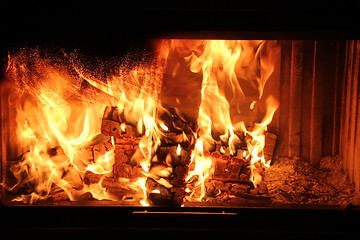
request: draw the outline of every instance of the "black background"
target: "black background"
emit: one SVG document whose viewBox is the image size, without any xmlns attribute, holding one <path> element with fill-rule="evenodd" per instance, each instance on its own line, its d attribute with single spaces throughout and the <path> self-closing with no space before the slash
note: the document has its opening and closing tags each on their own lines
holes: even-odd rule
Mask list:
<svg viewBox="0 0 360 240">
<path fill-rule="evenodd" d="M 148 39 L 157 38 L 214 38 L 239 39 L 358 39 L 360 35 L 360 27 L 358 23 L 360 11 L 360 1 L 356 0 L 330 1 L 321 0 L 317 1 L 306 0 L 285 2 L 244 0 L 230 1 L 225 0 L 191 1 L 138 1 L 134 0 L 120 1 L 13 1 L 0 1 L 0 57 L 2 67 L 6 63 L 7 53 L 13 49 L 38 46 L 89 50 L 105 56 L 121 54 L 133 46 L 146 45 Z"/>
<path fill-rule="evenodd" d="M 257 37 L 276 39 L 281 38 L 298 39 L 319 38 L 350 39 L 359 38 L 359 28 L 358 21 L 359 17 L 360 1 L 353 0 L 333 1 L 311 1 L 307 0 L 278 2 L 274 1 L 246 1 L 242 0 L 234 1 L 219 0 L 215 1 L 165 1 L 161 2 L 151 1 L 144 2 L 131 0 L 125 1 L 30 1 L 22 2 L 11 0 L 13 1 L 0 1 L 0 14 L 1 46 L 3 51 L 10 47 L 25 45 L 56 45 L 68 47 L 93 48 L 110 53 L 121 51 L 129 45 L 147 38 L 174 37 L 195 38 L 199 37 L 218 38 L 252 38 Z"/>
</svg>

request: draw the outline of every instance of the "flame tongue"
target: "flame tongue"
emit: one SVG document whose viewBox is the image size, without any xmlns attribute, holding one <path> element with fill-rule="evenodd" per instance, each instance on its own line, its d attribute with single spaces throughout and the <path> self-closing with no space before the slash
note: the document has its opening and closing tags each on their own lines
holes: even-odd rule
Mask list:
<svg viewBox="0 0 360 240">
<path fill-rule="evenodd" d="M 208 157 L 204 157 L 203 152 L 212 150 L 219 143 L 228 147 L 220 146 L 220 153 L 236 156 L 238 147 L 241 142 L 240 138 L 237 134 L 250 136 L 247 138 L 248 154 L 239 157 L 247 158 L 251 157 L 251 169 L 255 169 L 254 164 L 260 162 L 264 165 L 268 166 L 270 164 L 265 162 L 262 152 L 265 144 L 265 133 L 278 106 L 278 102 L 271 96 L 266 101 L 267 112 L 263 119 L 260 123 L 255 123 L 254 128 L 247 128 L 244 123 L 246 120 L 243 116 L 254 109 L 256 101 L 261 99 L 266 82 L 273 71 L 274 67 L 271 61 L 271 55 L 265 54 L 269 47 L 265 41 L 205 40 L 207 41 L 198 41 L 197 46 L 203 46 L 203 53 L 195 50 L 186 58 L 189 62 L 191 71 L 203 74 L 201 93 L 201 101 L 198 120 L 199 130 L 194 153 L 194 170 L 189 173 L 189 179 L 196 175 L 198 178 L 199 194 L 192 193 L 191 196 L 197 195 L 196 199 L 201 200 L 205 194 L 204 185 L 207 178 L 211 176 L 209 173 L 214 166 L 213 160 Z M 252 174 L 252 180 L 256 185 L 262 180 L 255 174 Z"/>
</svg>

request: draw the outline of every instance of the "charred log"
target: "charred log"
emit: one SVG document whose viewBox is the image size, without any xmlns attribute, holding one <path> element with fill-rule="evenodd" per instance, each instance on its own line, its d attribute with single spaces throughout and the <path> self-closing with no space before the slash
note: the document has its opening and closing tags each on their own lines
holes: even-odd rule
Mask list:
<svg viewBox="0 0 360 240">
<path fill-rule="evenodd" d="M 121 121 L 120 120 L 118 109 L 116 106 L 106 106 L 104 111 L 103 120 L 102 118 L 101 132 L 105 135 L 114 136 L 119 132 L 120 128 Z"/>
<path fill-rule="evenodd" d="M 210 156 L 212 159 L 215 167 L 214 168 L 214 172 L 213 177 L 215 180 L 226 181 L 241 182 L 248 181 L 249 179 L 248 175 L 250 174 L 249 168 L 250 166 L 250 162 L 244 159 L 241 159 L 236 157 L 232 157 L 225 155 L 221 155 L 221 154 L 217 152 L 213 152 Z"/>
<path fill-rule="evenodd" d="M 118 108 L 115 106 L 106 106 L 104 112 L 102 120 L 101 129 L 101 133 L 107 136 L 113 136 L 117 138 L 126 137 L 137 137 L 140 135 L 137 131 L 136 127 L 126 121 L 124 115 L 123 117 L 123 112 L 119 112 Z"/>
<path fill-rule="evenodd" d="M 189 166 L 191 159 L 191 151 L 195 142 L 193 133 L 195 129 L 196 125 L 193 123 L 186 122 L 186 120 L 180 117 L 172 109 L 164 109 L 159 115 L 159 121 L 164 133 L 161 138 L 161 144 L 151 161 L 151 166 L 149 172 L 149 177 L 146 183 L 147 184 L 148 198 L 150 202 L 156 205 L 181 205 L 185 195 L 186 182 L 185 180 L 189 170 Z"/>
<path fill-rule="evenodd" d="M 277 138 L 276 134 L 268 133 L 269 132 L 265 133 L 265 140 L 264 153 L 264 157 L 267 162 L 272 162 L 275 149 Z"/>
</svg>

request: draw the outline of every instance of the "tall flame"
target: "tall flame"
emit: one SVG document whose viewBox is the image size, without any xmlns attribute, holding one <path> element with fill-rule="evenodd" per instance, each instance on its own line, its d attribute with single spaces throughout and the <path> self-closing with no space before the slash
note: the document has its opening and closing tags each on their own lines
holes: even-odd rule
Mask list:
<svg viewBox="0 0 360 240">
<path fill-rule="evenodd" d="M 266 102 L 267 112 L 263 119 L 260 123 L 256 123 L 252 129 L 245 126 L 244 119 L 241 118 L 243 111 L 253 110 L 255 104 L 263 95 L 263 90 L 268 79 L 274 70 L 274 66 L 271 56 L 268 52 L 269 45 L 266 41 L 218 40 L 199 40 L 194 45 L 198 47 L 192 50 L 190 55 L 187 58 L 191 72 L 202 74 L 201 101 L 197 123 L 198 121 L 199 128 L 197 142 L 195 149 L 195 169 L 189 174 L 189 178 L 194 175 L 198 175 L 201 187 L 199 201 L 204 195 L 204 181 L 208 177 L 211 164 L 211 159 L 202 156 L 201 152 L 211 150 L 217 140 L 228 144 L 229 150 L 229 154 L 233 156 L 237 154 L 237 146 L 240 142 L 239 136 L 234 132 L 239 132 L 252 137 L 247 142 L 248 148 L 251 158 L 251 165 L 259 161 L 267 166 L 270 164 L 265 162 L 262 151 L 265 143 L 265 133 L 268 125 L 271 121 L 274 113 L 278 106 L 277 100 L 270 95 Z M 175 46 L 181 46 L 178 42 L 182 42 L 187 40 L 173 40 Z M 219 139 L 214 139 L 213 135 L 219 135 Z M 203 48 L 203 52 L 198 50 Z"/>
</svg>

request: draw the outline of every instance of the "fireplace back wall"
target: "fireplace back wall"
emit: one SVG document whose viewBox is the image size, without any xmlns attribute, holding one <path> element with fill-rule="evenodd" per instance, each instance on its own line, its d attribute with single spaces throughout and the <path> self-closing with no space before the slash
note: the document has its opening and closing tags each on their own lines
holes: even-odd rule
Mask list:
<svg viewBox="0 0 360 240">
<path fill-rule="evenodd" d="M 354 183 L 358 192 L 360 187 L 359 170 L 359 156 L 358 123 L 359 113 L 358 109 L 359 99 L 359 41 L 354 40 L 346 41 L 332 41 L 326 40 L 308 41 L 292 41 L 284 45 L 282 53 L 282 76 L 281 93 L 280 122 L 280 142 L 278 156 L 284 156 L 299 157 L 316 167 L 320 167 L 321 159 L 326 156 L 339 156 L 338 161 L 342 162 L 344 170 L 349 174 L 350 181 Z"/>
<path fill-rule="evenodd" d="M 311 162 L 312 166 L 319 167 L 321 158 L 325 156 L 334 156 L 338 154 L 339 142 L 338 144 L 339 134 L 340 112 L 342 82 L 344 70 L 344 54 L 346 46 L 346 41 L 322 40 L 308 40 L 302 41 L 297 40 L 284 42 L 282 50 L 281 83 L 280 93 L 281 99 L 279 132 L 281 140 L 279 145 L 278 156 L 296 157 L 300 157 L 305 161 Z"/>
<path fill-rule="evenodd" d="M 281 60 L 280 67 L 274 73 L 272 85 L 269 90 L 280 99 L 280 107 L 269 127 L 269 131 L 278 135 L 277 147 L 274 161 L 278 158 L 288 157 L 293 158 L 298 158 L 309 163 L 316 168 L 320 167 L 322 158 L 329 156 L 342 165 L 344 170 L 349 176 L 349 181 L 355 184 L 357 192 L 360 184 L 359 175 L 359 142 L 357 138 L 359 110 L 357 110 L 359 97 L 358 93 L 359 63 L 359 42 L 355 40 L 281 40 Z"/>
</svg>

